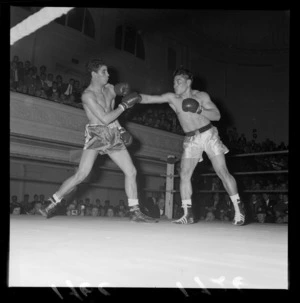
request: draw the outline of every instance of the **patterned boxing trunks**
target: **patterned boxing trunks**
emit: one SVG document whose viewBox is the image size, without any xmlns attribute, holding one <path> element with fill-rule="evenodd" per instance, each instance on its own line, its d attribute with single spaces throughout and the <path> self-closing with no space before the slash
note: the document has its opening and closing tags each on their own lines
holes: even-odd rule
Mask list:
<svg viewBox="0 0 300 303">
<path fill-rule="evenodd" d="M 203 132 L 195 131 L 195 134 L 191 136 L 185 136 L 183 144 L 183 154 L 182 158 L 199 158 L 199 162 L 203 161 L 202 155 L 204 150 L 210 159 L 211 158 L 220 154 L 225 154 L 229 152 L 229 149 L 224 145 L 220 139 L 217 128 L 212 125 L 209 129 Z"/>
<path fill-rule="evenodd" d="M 114 123 L 112 123 L 107 126 L 96 124 L 86 124 L 84 150 L 89 149 L 97 150 L 100 155 L 107 154 L 116 151 L 126 149 L 126 148 L 120 136 L 120 132 L 117 125 Z"/>
</svg>

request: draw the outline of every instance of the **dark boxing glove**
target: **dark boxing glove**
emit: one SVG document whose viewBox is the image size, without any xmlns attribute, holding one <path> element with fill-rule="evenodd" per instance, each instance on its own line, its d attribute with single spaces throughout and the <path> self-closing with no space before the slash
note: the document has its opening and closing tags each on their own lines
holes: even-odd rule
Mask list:
<svg viewBox="0 0 300 303">
<path fill-rule="evenodd" d="M 188 99 L 184 99 L 182 103 L 182 110 L 186 112 L 190 112 L 194 113 L 201 114 L 202 110 L 198 101 L 194 99 L 190 98 L 186 98 Z"/>
<path fill-rule="evenodd" d="M 136 103 L 140 103 L 142 99 L 142 98 L 138 93 L 134 92 L 127 95 L 122 98 L 122 102 L 119 105 L 123 110 L 124 111 L 129 108 L 133 107 Z"/>
<path fill-rule="evenodd" d="M 133 138 L 129 132 L 124 129 L 126 128 L 121 127 L 119 128 L 120 134 L 120 136 L 125 145 L 126 146 L 132 145 L 131 144 L 133 140 Z"/>
<path fill-rule="evenodd" d="M 116 95 L 121 96 L 126 96 L 130 91 L 130 87 L 128 83 L 119 83 L 114 86 L 114 90 L 116 94 Z"/>
</svg>

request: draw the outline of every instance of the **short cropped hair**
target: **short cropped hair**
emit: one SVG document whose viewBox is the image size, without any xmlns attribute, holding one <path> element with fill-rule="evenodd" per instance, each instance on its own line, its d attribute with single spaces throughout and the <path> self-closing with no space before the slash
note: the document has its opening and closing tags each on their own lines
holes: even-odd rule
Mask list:
<svg viewBox="0 0 300 303">
<path fill-rule="evenodd" d="M 173 74 L 173 78 L 179 75 L 183 76 L 187 79 L 191 79 L 189 80 L 193 81 L 193 76 L 192 71 L 191 73 L 188 69 L 181 67 L 180 67 L 176 69 Z"/>
<path fill-rule="evenodd" d="M 87 68 L 87 72 L 90 73 L 94 71 L 95 72 L 97 72 L 101 66 L 102 66 L 106 65 L 104 61 L 102 59 L 98 58 L 92 58 L 94 59 L 90 59 L 87 63 L 86 68 Z"/>
</svg>

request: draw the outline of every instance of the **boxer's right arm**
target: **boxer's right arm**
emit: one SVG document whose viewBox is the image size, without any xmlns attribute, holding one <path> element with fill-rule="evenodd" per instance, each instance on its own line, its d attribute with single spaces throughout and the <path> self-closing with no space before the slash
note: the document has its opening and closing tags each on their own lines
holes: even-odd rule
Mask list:
<svg viewBox="0 0 300 303">
<path fill-rule="evenodd" d="M 94 94 L 89 92 L 85 92 L 82 96 L 82 102 L 92 114 L 98 118 L 104 125 L 107 125 L 117 119 L 123 112 L 123 110 L 119 107 L 112 111 L 107 113 L 104 109 L 96 100 Z"/>
<path fill-rule="evenodd" d="M 165 93 L 167 94 L 157 95 L 152 95 L 140 94 L 141 98 L 142 96 L 142 102 L 141 100 L 140 104 L 152 104 L 157 103 L 155 104 L 165 103 L 169 103 L 173 100 L 172 99 L 173 94 L 171 93 Z"/>
</svg>

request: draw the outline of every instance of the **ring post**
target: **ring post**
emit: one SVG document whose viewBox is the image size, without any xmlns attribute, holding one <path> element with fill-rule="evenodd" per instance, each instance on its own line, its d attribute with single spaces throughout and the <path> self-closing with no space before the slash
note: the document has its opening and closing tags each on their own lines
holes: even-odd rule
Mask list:
<svg viewBox="0 0 300 303">
<path fill-rule="evenodd" d="M 175 156 L 169 155 L 167 158 L 167 163 L 166 182 L 166 186 L 165 205 L 165 215 L 166 215 L 168 219 L 172 219 L 173 211 L 173 198 L 174 178 L 174 165 L 176 161 L 176 160 Z"/>
</svg>

